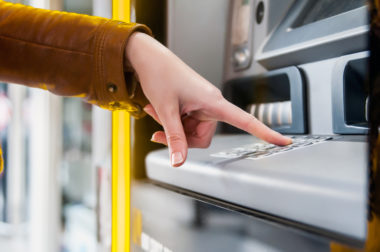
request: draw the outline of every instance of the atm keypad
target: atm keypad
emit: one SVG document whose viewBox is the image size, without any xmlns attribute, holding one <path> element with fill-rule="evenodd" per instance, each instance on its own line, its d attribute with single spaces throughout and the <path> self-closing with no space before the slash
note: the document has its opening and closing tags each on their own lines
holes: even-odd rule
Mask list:
<svg viewBox="0 0 380 252">
<path fill-rule="evenodd" d="M 285 146 L 279 146 L 267 143 L 255 143 L 235 148 L 229 150 L 211 154 L 212 157 L 224 158 L 229 159 L 257 159 L 267 157 L 278 153 L 282 153 L 288 151 L 320 143 L 332 139 L 332 137 L 326 136 L 314 136 L 291 136 L 293 143 L 289 145 Z"/>
</svg>

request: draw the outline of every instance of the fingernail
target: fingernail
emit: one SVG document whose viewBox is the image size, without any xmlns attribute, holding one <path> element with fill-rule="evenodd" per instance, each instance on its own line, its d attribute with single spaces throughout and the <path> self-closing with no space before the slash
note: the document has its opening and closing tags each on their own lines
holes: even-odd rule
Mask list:
<svg viewBox="0 0 380 252">
<path fill-rule="evenodd" d="M 165 145 L 166 147 L 166 144 L 162 142 L 151 139 L 150 141 L 153 143 Z"/>
<path fill-rule="evenodd" d="M 183 156 L 181 152 L 174 152 L 176 153 L 172 153 L 171 156 L 171 162 L 172 166 L 177 166 L 182 163 L 183 163 L 184 159 L 183 160 Z"/>
<path fill-rule="evenodd" d="M 155 136 L 153 134 L 150 140 L 151 142 L 158 143 L 155 139 Z"/>
<path fill-rule="evenodd" d="M 288 144 L 292 144 L 293 142 L 294 141 L 290 138 L 288 138 Z"/>
</svg>

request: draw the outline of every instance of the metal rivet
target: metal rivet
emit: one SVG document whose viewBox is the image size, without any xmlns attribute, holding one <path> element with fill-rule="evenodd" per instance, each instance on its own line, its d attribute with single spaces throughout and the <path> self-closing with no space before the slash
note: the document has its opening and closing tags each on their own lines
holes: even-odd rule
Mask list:
<svg viewBox="0 0 380 252">
<path fill-rule="evenodd" d="M 117 90 L 117 86 L 116 85 L 112 83 L 108 83 L 107 86 L 107 90 L 111 93 L 115 93 Z"/>
<path fill-rule="evenodd" d="M 135 109 L 137 114 L 138 112 L 138 114 L 142 112 L 142 108 L 139 104 L 135 103 L 134 102 L 134 105 Z"/>
<path fill-rule="evenodd" d="M 139 104 L 135 103 L 132 103 L 132 105 L 130 109 L 129 110 L 129 111 L 131 114 L 132 115 L 135 117 L 139 118 L 142 114 L 142 108 Z"/>
<path fill-rule="evenodd" d="M 118 102 L 112 102 L 109 104 L 111 108 L 117 109 L 120 108 L 120 103 Z"/>
</svg>

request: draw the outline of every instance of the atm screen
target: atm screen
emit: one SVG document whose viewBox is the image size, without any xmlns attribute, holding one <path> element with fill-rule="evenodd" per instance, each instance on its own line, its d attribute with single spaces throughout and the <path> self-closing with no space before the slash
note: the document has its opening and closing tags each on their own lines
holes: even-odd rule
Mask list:
<svg viewBox="0 0 380 252">
<path fill-rule="evenodd" d="M 369 28 L 368 11 L 366 7 L 367 0 L 296 0 L 284 18 L 270 35 L 262 49 L 255 52 L 255 59 L 262 65 L 269 69 L 273 69 L 310 62 L 321 60 L 350 53 L 366 50 L 368 45 L 367 40 L 367 33 Z"/>
<path fill-rule="evenodd" d="M 304 10 L 297 20 L 293 23 L 293 28 L 297 28 L 314 22 L 334 16 L 363 6 L 366 4 L 367 0 L 346 0 L 342 1 L 332 0 L 320 0 L 316 1 L 310 1 L 308 6 Z"/>
</svg>

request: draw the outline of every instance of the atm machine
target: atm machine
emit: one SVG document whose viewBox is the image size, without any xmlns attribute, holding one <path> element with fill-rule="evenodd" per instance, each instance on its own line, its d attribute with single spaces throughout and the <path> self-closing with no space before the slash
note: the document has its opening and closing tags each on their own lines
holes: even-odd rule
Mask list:
<svg viewBox="0 0 380 252">
<path fill-rule="evenodd" d="M 367 41 L 369 26 L 367 5 L 365 0 L 336 1 L 332 0 L 230 0 L 229 26 L 225 44 L 223 91 L 225 97 L 238 106 L 252 114 L 272 128 L 293 138 L 293 144 L 282 147 L 271 145 L 228 125 L 222 125 L 208 149 L 191 149 L 185 164 L 178 168 L 171 168 L 167 149 L 153 151 L 146 157 L 146 171 L 155 193 L 149 200 L 143 190 L 135 192 L 132 201 L 135 208 L 132 212 L 133 220 L 132 234 L 135 251 L 330 251 L 331 240 L 354 247 L 362 247 L 366 238 L 368 208 L 367 113 L 368 108 L 367 63 L 369 55 Z"/>
</svg>

